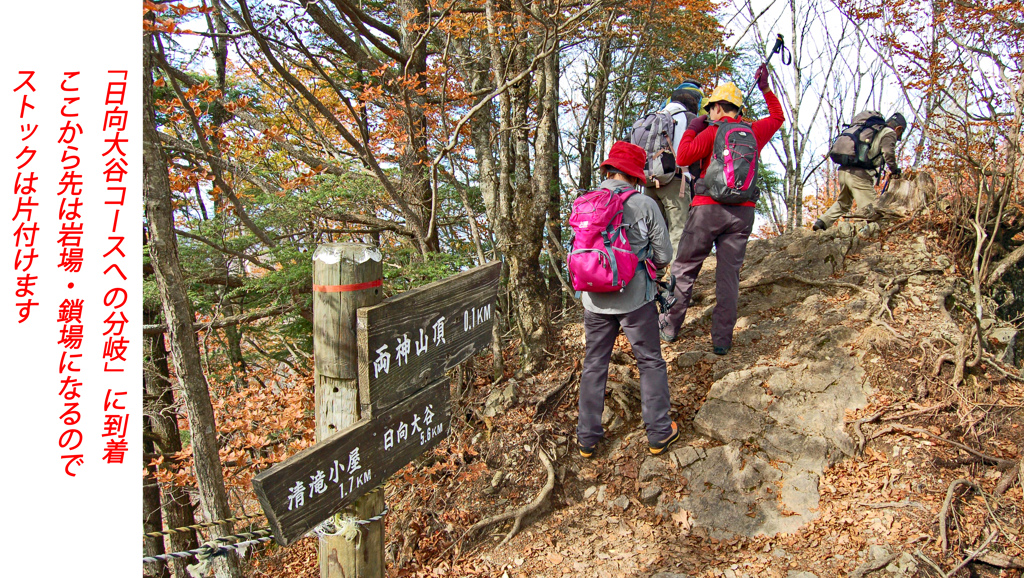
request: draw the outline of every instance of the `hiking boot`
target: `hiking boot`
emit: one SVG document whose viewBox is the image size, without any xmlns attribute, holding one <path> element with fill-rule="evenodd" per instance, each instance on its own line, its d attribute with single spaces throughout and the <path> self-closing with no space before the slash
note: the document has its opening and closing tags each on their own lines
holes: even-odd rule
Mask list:
<svg viewBox="0 0 1024 578">
<path fill-rule="evenodd" d="M 826 230 L 828 226 L 825 222 L 820 219 L 816 219 L 812 227 L 812 231 Z"/>
<path fill-rule="evenodd" d="M 667 439 L 661 442 L 653 443 L 649 442 L 649 451 L 651 455 L 659 455 L 667 449 L 669 445 L 679 439 L 679 428 L 674 420 L 671 424 L 672 433 Z"/>
<path fill-rule="evenodd" d="M 730 351 L 731 347 L 713 346 L 713 352 L 715 355 L 722 356 L 726 355 Z"/>
<path fill-rule="evenodd" d="M 669 343 L 673 342 L 677 339 L 678 335 L 674 333 L 670 333 L 668 330 L 669 321 L 665 315 L 659 315 L 659 334 L 662 341 Z"/>
<path fill-rule="evenodd" d="M 591 459 L 594 454 L 596 449 L 596 445 L 590 446 L 585 446 L 579 445 L 579 452 L 580 456 L 587 459 Z"/>
</svg>

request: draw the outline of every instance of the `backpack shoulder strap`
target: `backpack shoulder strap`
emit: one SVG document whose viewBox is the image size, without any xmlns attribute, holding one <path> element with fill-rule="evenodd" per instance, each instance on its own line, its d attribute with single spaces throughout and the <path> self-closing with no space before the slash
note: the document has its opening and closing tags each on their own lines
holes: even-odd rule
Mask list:
<svg viewBox="0 0 1024 578">
<path fill-rule="evenodd" d="M 878 128 L 872 140 L 879 140 L 885 135 L 894 132 L 892 128 L 887 125 L 883 125 Z"/>
<path fill-rule="evenodd" d="M 631 197 L 638 192 L 634 189 L 629 189 L 615 194 L 621 198 L 623 203 L 624 203 Z"/>
<path fill-rule="evenodd" d="M 874 163 L 882 156 L 881 147 L 881 140 L 885 135 L 895 132 L 886 124 L 875 133 L 869 146 L 868 155 L 869 159 Z"/>
</svg>

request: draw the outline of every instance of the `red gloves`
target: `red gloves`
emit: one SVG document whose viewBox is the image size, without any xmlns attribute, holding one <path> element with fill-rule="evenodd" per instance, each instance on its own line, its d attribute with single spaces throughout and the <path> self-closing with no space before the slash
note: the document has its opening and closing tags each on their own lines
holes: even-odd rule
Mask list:
<svg viewBox="0 0 1024 578">
<path fill-rule="evenodd" d="M 691 120 L 687 127 L 687 130 L 692 130 L 698 134 L 707 128 L 707 123 L 708 115 L 701 115 Z"/>
<path fill-rule="evenodd" d="M 766 62 L 757 69 L 755 76 L 755 81 L 760 91 L 763 93 L 770 91 L 769 81 L 768 83 L 769 74 Z"/>
</svg>

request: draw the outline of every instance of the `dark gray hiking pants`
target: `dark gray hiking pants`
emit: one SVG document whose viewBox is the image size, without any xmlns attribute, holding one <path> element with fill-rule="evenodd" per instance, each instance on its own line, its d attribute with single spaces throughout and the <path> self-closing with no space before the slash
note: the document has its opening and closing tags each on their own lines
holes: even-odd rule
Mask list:
<svg viewBox="0 0 1024 578">
<path fill-rule="evenodd" d="M 586 338 L 586 353 L 581 373 L 579 392 L 578 442 L 582 446 L 594 446 L 603 436 L 602 418 L 609 360 L 620 326 L 631 344 L 640 374 L 641 407 L 648 438 L 651 442 L 660 442 L 671 436 L 670 401 L 666 365 L 661 353 L 657 306 L 653 301 L 627 314 L 600 314 L 584 310 L 584 326 Z"/>
<path fill-rule="evenodd" d="M 699 205 L 692 208 L 671 271 L 677 282 L 675 291 L 677 302 L 669 312 L 667 333 L 677 334 L 684 320 L 691 298 L 693 285 L 705 260 L 714 245 L 717 260 L 716 275 L 716 302 L 712 322 L 712 342 L 714 346 L 730 347 L 737 316 L 739 274 L 745 255 L 746 244 L 754 226 L 755 208 L 732 205 Z"/>
</svg>

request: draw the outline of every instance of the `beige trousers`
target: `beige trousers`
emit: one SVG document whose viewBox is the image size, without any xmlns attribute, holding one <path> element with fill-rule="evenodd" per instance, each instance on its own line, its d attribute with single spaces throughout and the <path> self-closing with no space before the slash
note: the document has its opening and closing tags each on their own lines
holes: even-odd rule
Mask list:
<svg viewBox="0 0 1024 578">
<path fill-rule="evenodd" d="M 665 219 L 673 249 L 673 259 L 678 254 L 680 241 L 688 215 L 690 206 L 690 195 L 684 177 L 677 177 L 668 184 L 659 188 L 651 187 L 645 187 L 645 194 L 656 200 Z"/>
<path fill-rule="evenodd" d="M 859 210 L 863 209 L 868 205 L 874 203 L 877 198 L 872 179 L 864 170 L 855 172 L 842 169 L 838 170 L 838 182 L 840 186 L 840 192 L 838 198 L 820 218 L 827 226 L 831 226 L 838 218 L 850 211 L 852 205 L 855 201 Z"/>
</svg>

